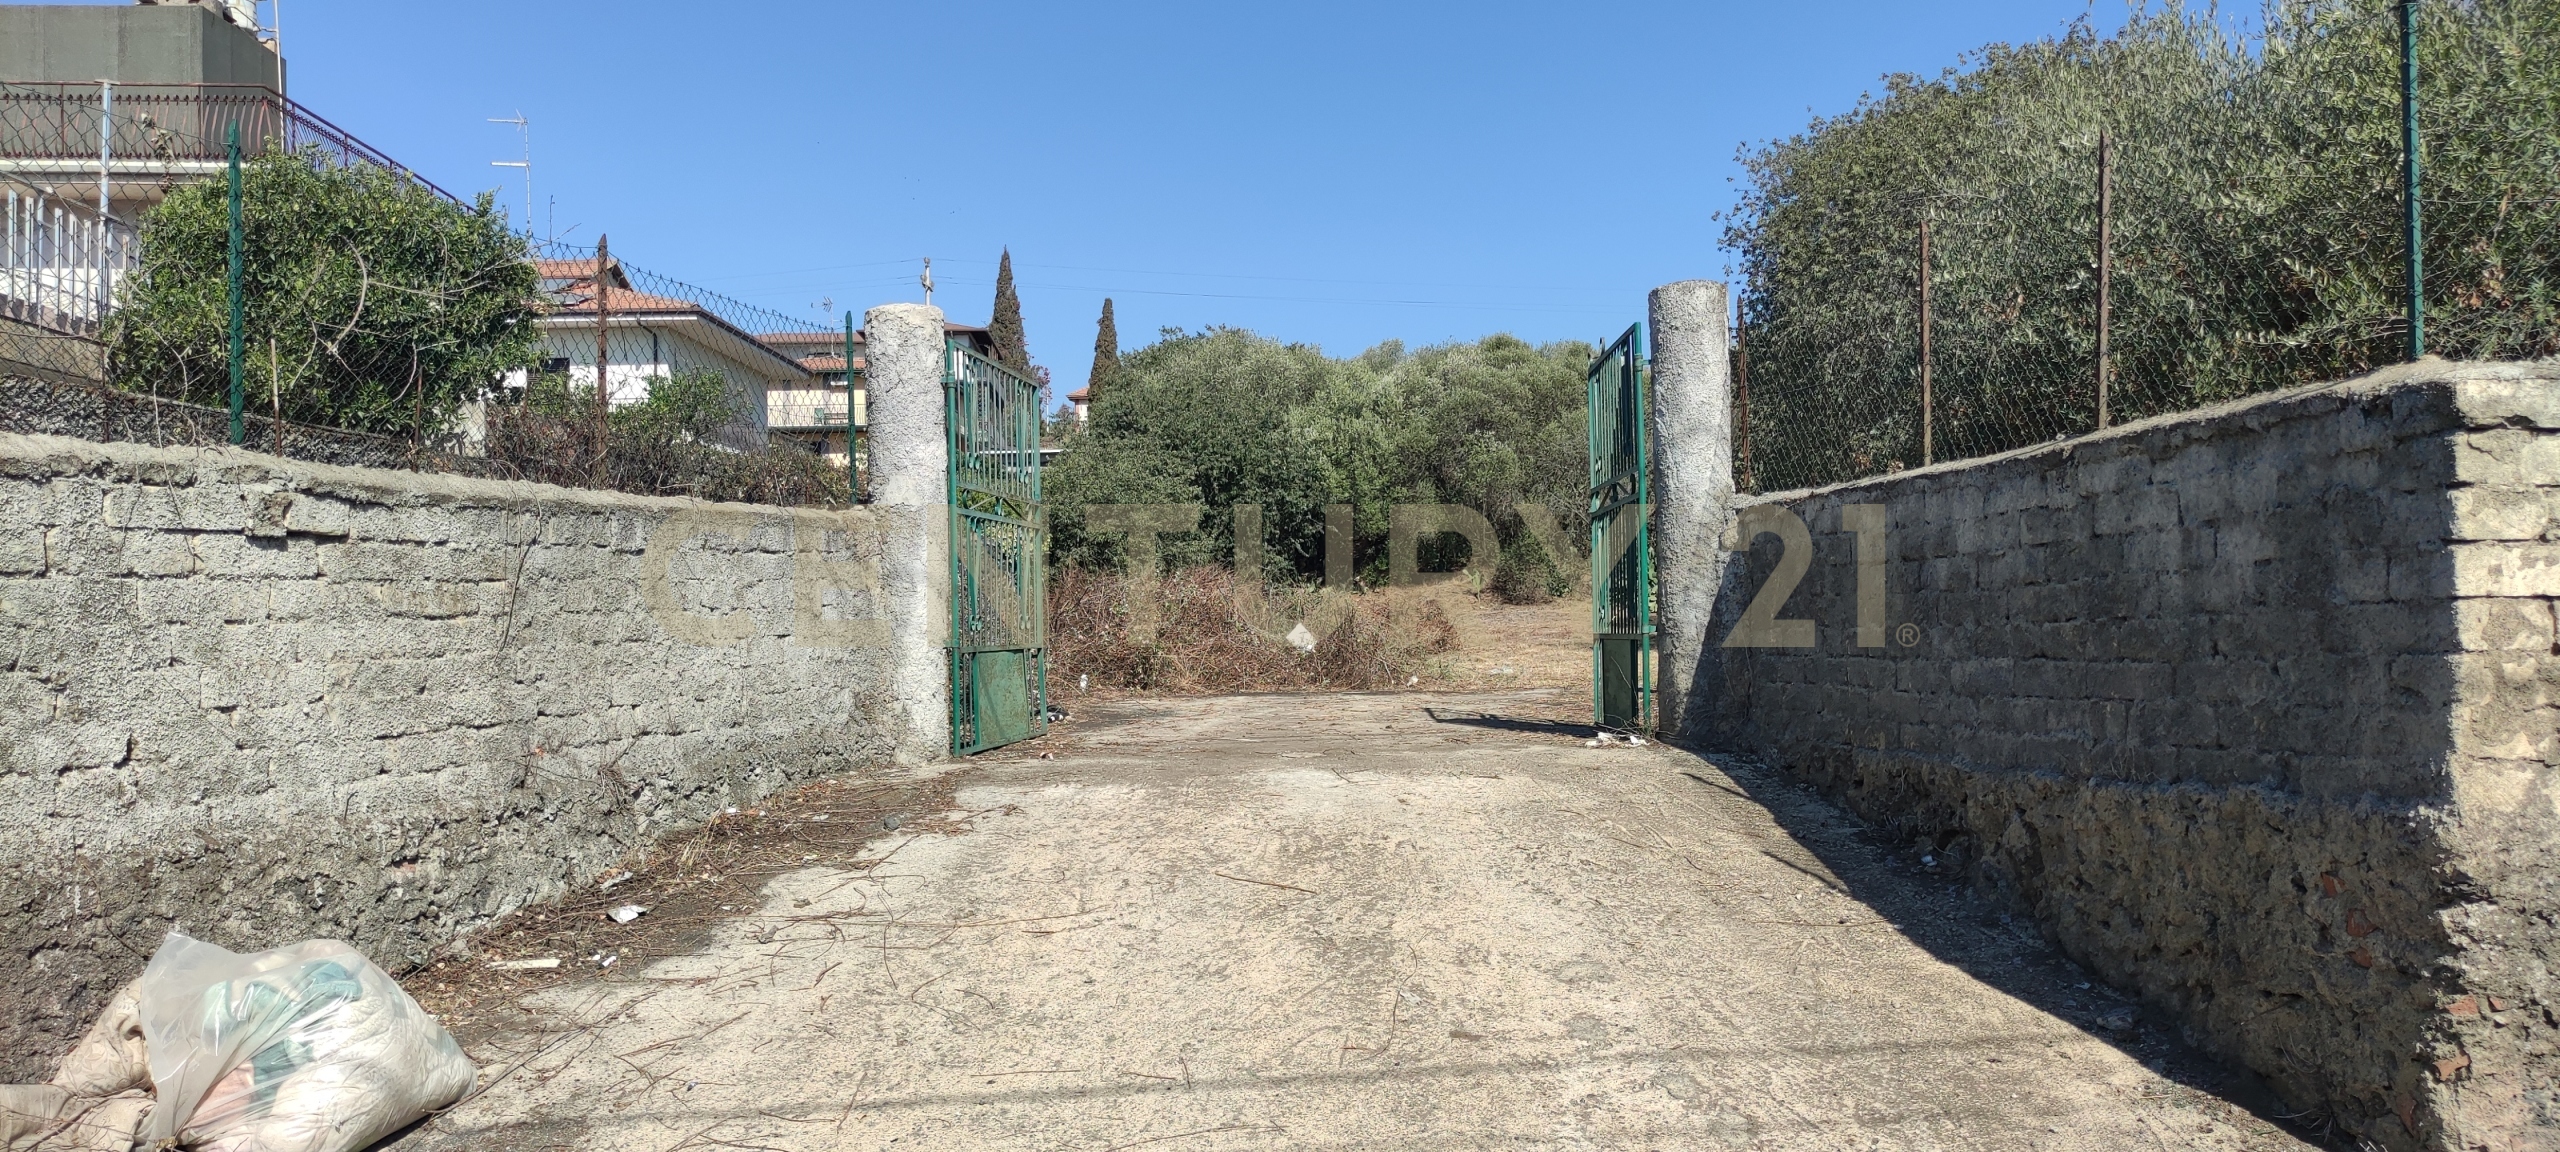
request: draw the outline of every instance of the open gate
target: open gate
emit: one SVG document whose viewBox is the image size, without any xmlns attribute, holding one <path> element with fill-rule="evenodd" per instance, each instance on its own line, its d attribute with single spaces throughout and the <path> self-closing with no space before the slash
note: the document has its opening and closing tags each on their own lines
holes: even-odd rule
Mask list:
<svg viewBox="0 0 2560 1152">
<path fill-rule="evenodd" d="M 952 595 L 950 655 L 951 746 L 954 754 L 967 755 L 1031 738 L 1045 732 L 1045 512 L 1041 497 L 1039 388 L 1037 384 L 954 341 L 947 341 L 945 373 Z"/>
<path fill-rule="evenodd" d="M 1591 362 L 1587 377 L 1589 453 L 1589 517 L 1593 636 L 1594 723 L 1604 730 L 1651 730 L 1653 723 L 1654 638 L 1649 528 L 1650 510 L 1646 377 L 1642 345 L 1642 324 L 1633 325 Z"/>
</svg>

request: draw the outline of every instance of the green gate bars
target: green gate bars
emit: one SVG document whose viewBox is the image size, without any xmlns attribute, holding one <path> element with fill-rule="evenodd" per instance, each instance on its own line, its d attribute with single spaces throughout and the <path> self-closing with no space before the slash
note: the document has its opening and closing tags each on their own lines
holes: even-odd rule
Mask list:
<svg viewBox="0 0 2560 1152">
<path fill-rule="evenodd" d="M 1594 724 L 1603 730 L 1650 730 L 1653 723 L 1654 638 L 1649 529 L 1650 501 L 1646 420 L 1647 388 L 1640 323 L 1632 326 L 1593 360 L 1587 374 L 1589 454 L 1589 516 L 1593 638 Z"/>
<path fill-rule="evenodd" d="M 954 341 L 946 341 L 945 375 L 951 568 L 951 748 L 955 755 L 967 755 L 1030 738 L 1045 732 L 1045 511 L 1041 503 L 1039 390 L 1037 384 Z"/>
</svg>

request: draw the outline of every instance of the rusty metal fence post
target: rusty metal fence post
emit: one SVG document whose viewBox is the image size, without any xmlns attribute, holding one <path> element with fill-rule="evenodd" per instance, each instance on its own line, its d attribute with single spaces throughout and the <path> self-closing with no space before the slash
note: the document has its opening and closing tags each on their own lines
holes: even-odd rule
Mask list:
<svg viewBox="0 0 2560 1152">
<path fill-rule="evenodd" d="M 606 460 L 609 425 L 609 352 L 608 329 L 610 313 L 608 237 L 599 233 L 593 272 L 593 282 L 596 306 L 596 395 L 594 417 L 595 453 L 592 466 L 595 484 L 603 485 L 606 480 Z"/>
</svg>

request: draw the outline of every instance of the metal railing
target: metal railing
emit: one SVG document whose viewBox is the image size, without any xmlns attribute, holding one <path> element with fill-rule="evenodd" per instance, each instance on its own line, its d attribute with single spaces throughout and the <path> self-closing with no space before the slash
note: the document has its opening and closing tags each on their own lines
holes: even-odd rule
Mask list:
<svg viewBox="0 0 2560 1152">
<path fill-rule="evenodd" d="M 99 212 L 94 205 L 49 194 L 45 189 L 0 172 L 0 316 L 65 335 L 97 339 L 114 305 L 118 288 L 137 262 L 138 242 L 132 226 Z"/>
<path fill-rule="evenodd" d="M 287 97 L 255 85 L 0 82 L 0 169 L 47 183 L 97 181 L 102 171 L 113 183 L 146 183 L 209 178 L 224 168 L 227 131 L 236 126 L 244 149 L 253 154 L 274 147 L 296 152 L 316 148 L 344 166 L 362 164 L 398 172 L 456 204 L 463 201 Z"/>
</svg>

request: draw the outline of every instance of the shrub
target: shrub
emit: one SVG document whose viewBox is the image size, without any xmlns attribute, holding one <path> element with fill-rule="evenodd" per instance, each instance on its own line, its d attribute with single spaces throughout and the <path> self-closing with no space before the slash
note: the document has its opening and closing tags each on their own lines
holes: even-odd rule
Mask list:
<svg viewBox="0 0 2560 1152">
<path fill-rule="evenodd" d="M 1490 590 L 1503 602 L 1511 604 L 1542 604 L 1572 592 L 1577 583 L 1572 572 L 1558 565 L 1541 544 L 1524 534 L 1502 549 Z"/>
<path fill-rule="evenodd" d="M 527 479 L 653 495 L 685 495 L 703 499 L 787 506 L 843 506 L 852 502 L 851 475 L 788 439 L 774 438 L 758 451 L 743 452 L 703 442 L 711 433 L 733 422 L 739 415 L 730 383 L 716 372 L 698 371 L 651 379 L 647 399 L 611 410 L 601 478 L 598 474 L 593 387 L 573 385 L 558 375 L 536 375 L 516 403 L 490 406 L 486 453 Z"/>
<path fill-rule="evenodd" d="M 339 167 L 311 153 L 269 152 L 243 163 L 245 377 L 252 410 L 281 407 L 286 420 L 428 439 L 449 428 L 466 404 L 485 395 L 504 372 L 527 365 L 533 354 L 538 279 L 524 246 L 484 193 L 472 207 L 460 207 L 397 173 L 365 165 Z M 221 408 L 229 405 L 228 182 L 216 180 L 178 185 L 143 218 L 139 267 L 109 328 L 113 373 L 120 386 Z"/>
</svg>

